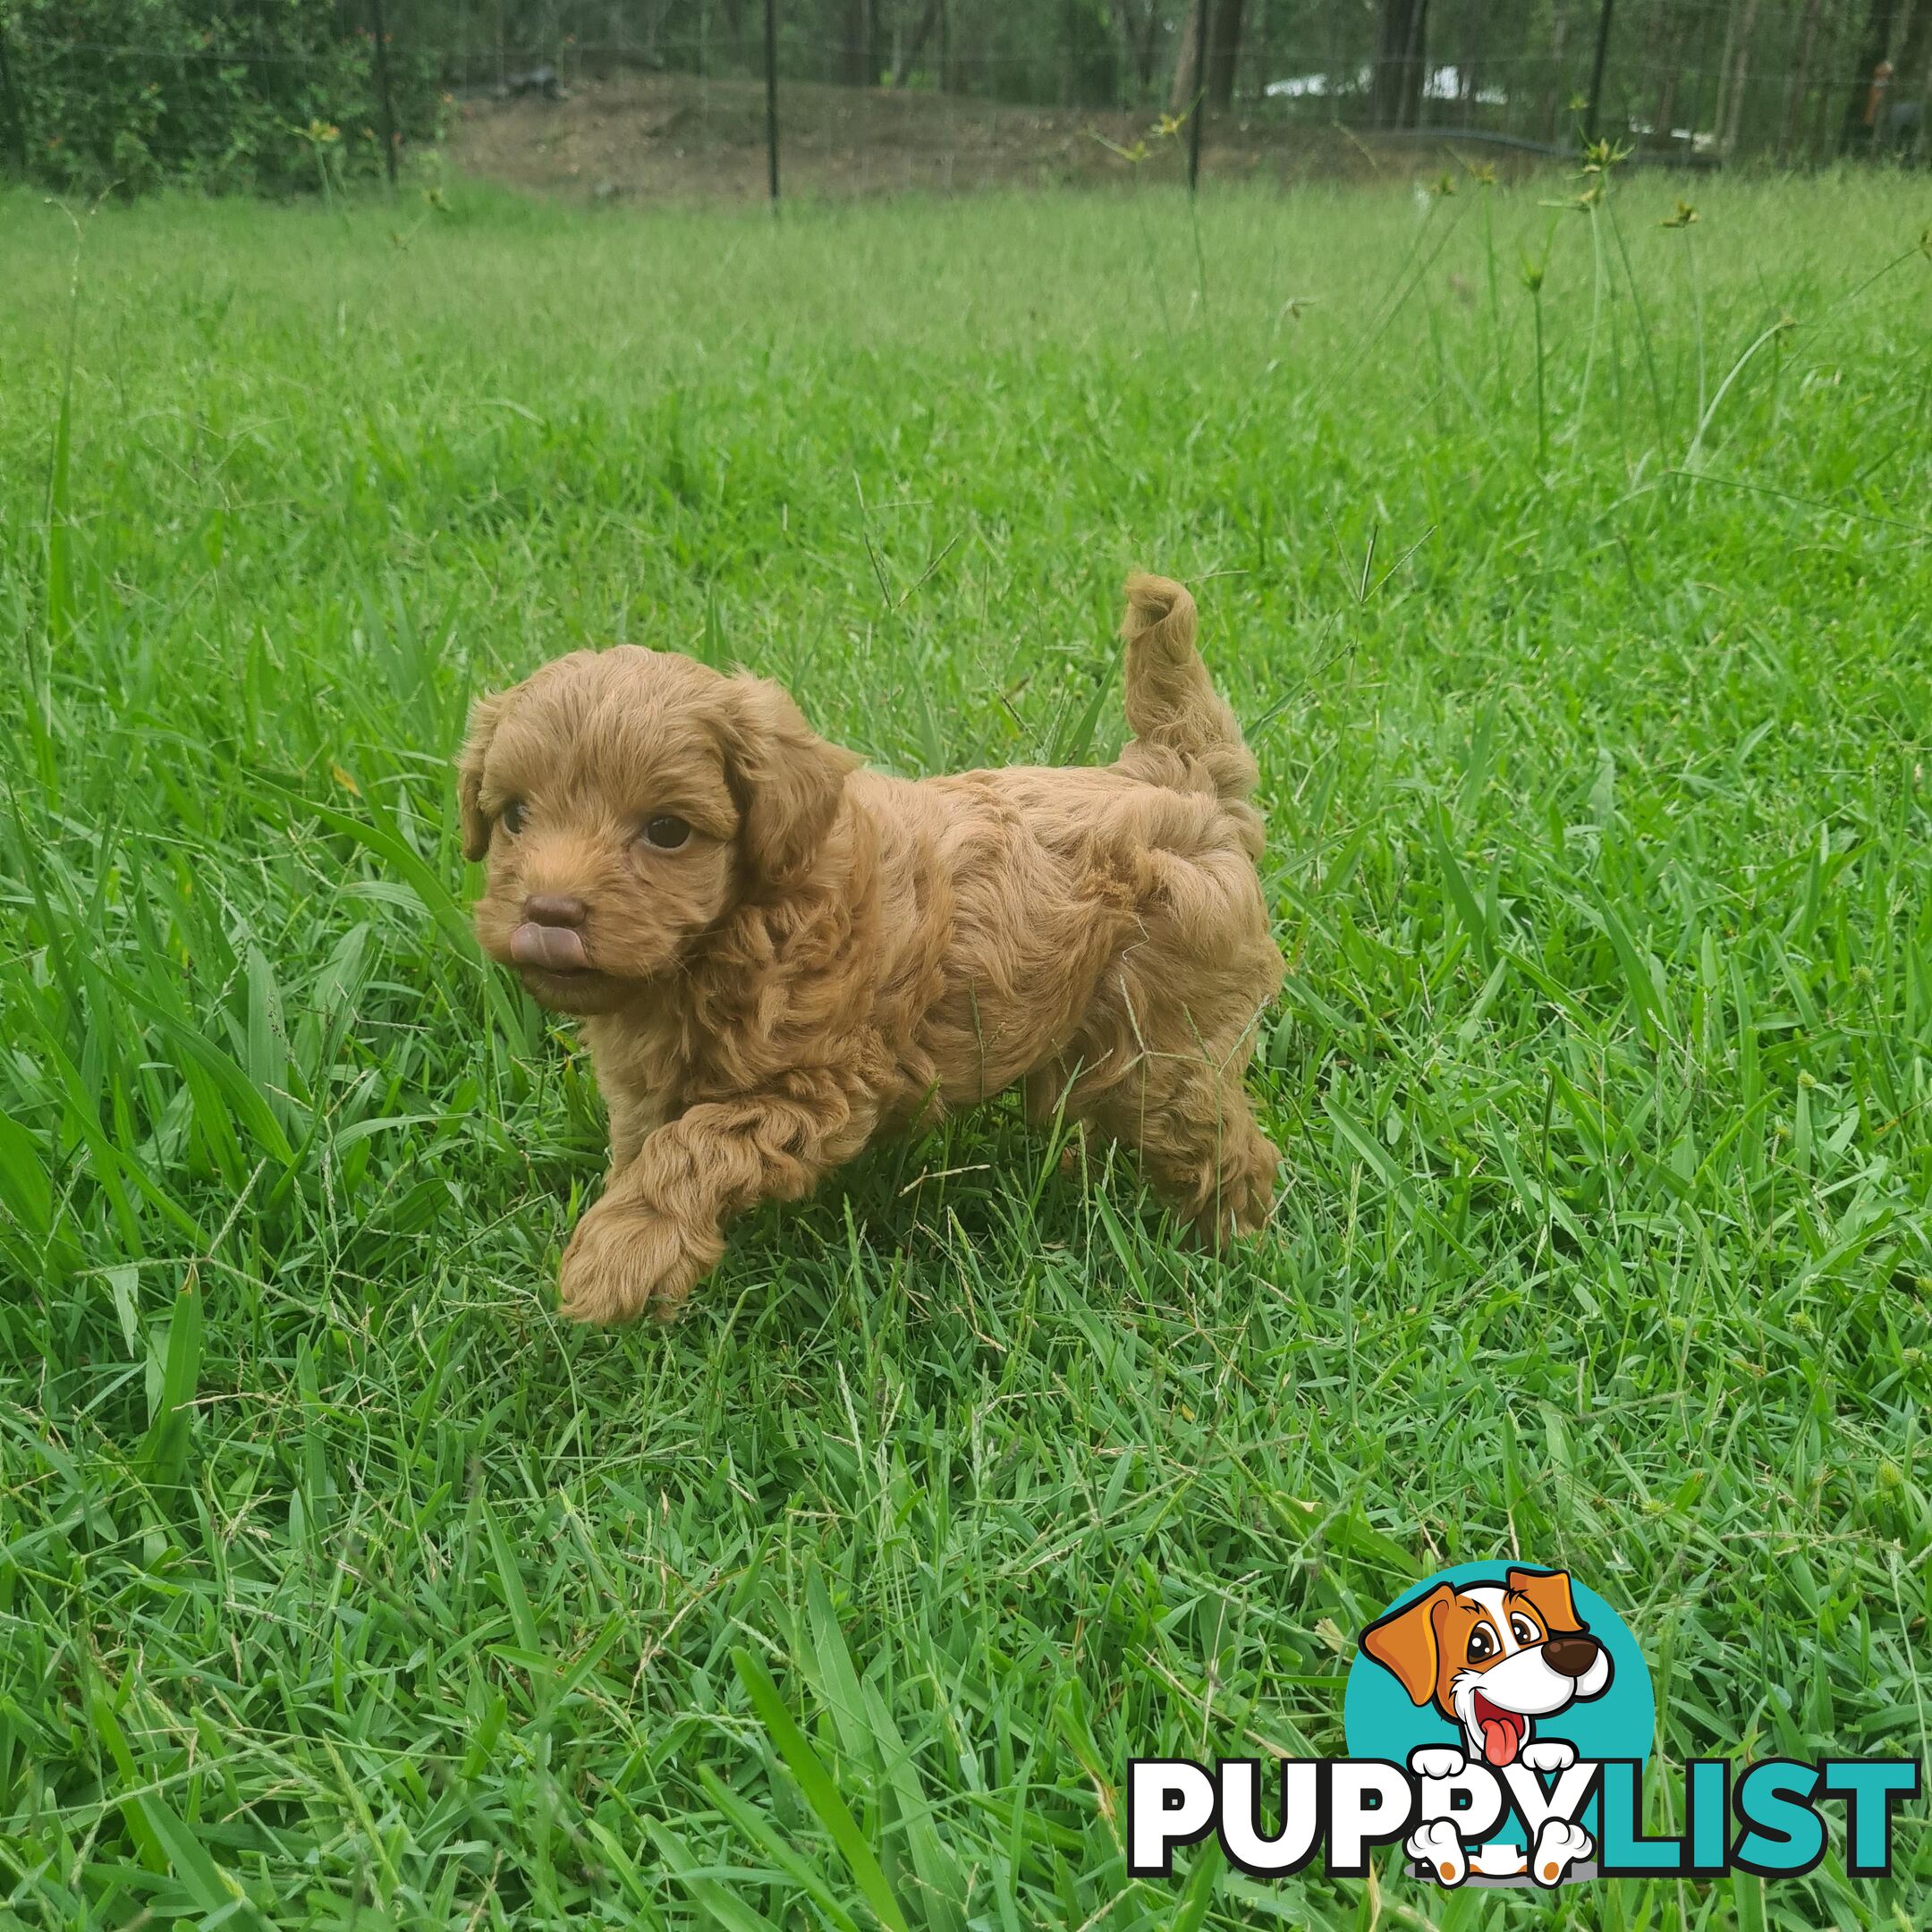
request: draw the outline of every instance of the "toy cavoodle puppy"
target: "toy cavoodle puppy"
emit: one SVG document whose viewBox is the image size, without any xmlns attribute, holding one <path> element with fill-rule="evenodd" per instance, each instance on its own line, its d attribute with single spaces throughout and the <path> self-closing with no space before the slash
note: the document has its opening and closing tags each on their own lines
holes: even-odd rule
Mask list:
<svg viewBox="0 0 1932 1932">
<path fill-rule="evenodd" d="M 1241 1084 L 1259 1015 L 1283 977 L 1257 873 L 1264 826 L 1250 798 L 1257 767 L 1195 650 L 1195 604 L 1179 583 L 1138 575 L 1127 584 L 1125 708 L 1134 736 L 1112 767 L 981 770 L 911 782 L 879 774 L 816 734 L 776 685 L 634 646 L 571 653 L 476 706 L 458 779 L 465 852 L 487 867 L 474 919 L 481 945 L 547 1006 L 579 1016 L 610 1118 L 611 1165 L 601 1198 L 580 1220 L 561 1263 L 563 1310 L 588 1322 L 673 1317 L 724 1251 L 727 1222 L 761 1200 L 798 1199 L 886 1128 L 916 1126 L 1020 1083 L 1037 1118 L 1061 1110 L 1135 1148 L 1154 1190 L 1210 1241 L 1263 1224 L 1273 1199 L 1279 1157 L 1255 1123 Z"/>
</svg>

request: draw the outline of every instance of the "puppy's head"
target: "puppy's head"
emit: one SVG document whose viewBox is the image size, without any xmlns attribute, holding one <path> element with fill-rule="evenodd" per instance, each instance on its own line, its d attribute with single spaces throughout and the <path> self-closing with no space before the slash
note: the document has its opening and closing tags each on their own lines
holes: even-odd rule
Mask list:
<svg viewBox="0 0 1932 1932">
<path fill-rule="evenodd" d="M 801 879 L 836 814 L 846 775 L 858 761 L 815 735 L 781 689 L 746 675 L 726 677 L 688 658 L 631 647 L 564 656 L 512 689 L 478 701 L 458 769 L 464 855 L 486 862 L 486 887 L 474 913 L 483 950 L 518 970 L 534 998 L 566 1013 L 609 1012 L 683 963 L 694 944 L 747 898 L 780 896 Z"/>
</svg>

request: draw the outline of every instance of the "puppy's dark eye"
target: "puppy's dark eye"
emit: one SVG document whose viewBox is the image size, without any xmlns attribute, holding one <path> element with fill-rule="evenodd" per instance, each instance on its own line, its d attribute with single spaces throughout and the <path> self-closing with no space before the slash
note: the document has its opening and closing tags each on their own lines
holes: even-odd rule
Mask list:
<svg viewBox="0 0 1932 1932">
<path fill-rule="evenodd" d="M 647 842 L 656 847 L 665 850 L 674 850 L 686 843 L 691 833 L 690 824 L 679 818 L 670 815 L 660 815 L 650 819 L 645 826 L 643 835 Z"/>
<path fill-rule="evenodd" d="M 1538 1643 L 1541 1640 L 1539 1631 L 1524 1617 L 1519 1614 L 1512 1618 L 1512 1631 L 1519 1643 L 1528 1646 Z"/>
<path fill-rule="evenodd" d="M 1467 1653 L 1469 1661 L 1473 1663 L 1486 1660 L 1494 1653 L 1496 1647 L 1492 1635 L 1486 1626 L 1478 1626 L 1472 1632 L 1468 1641 Z"/>
<path fill-rule="evenodd" d="M 524 829 L 528 818 L 528 809 L 523 801 L 511 801 L 504 807 L 500 816 L 500 821 L 507 834 L 513 836 L 518 835 Z"/>
</svg>

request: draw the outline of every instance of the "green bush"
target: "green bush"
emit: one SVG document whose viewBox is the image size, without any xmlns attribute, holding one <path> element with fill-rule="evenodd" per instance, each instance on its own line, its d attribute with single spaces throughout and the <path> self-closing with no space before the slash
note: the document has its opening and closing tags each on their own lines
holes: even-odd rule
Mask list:
<svg viewBox="0 0 1932 1932">
<path fill-rule="evenodd" d="M 11 0 L 0 8 L 12 97 L 0 97 L 0 155 L 23 157 L 30 175 L 56 188 L 90 193 L 111 188 L 129 196 L 168 183 L 216 190 L 309 191 L 382 172 L 382 137 L 372 35 L 335 6 L 294 0 Z M 404 143 L 436 138 L 443 106 L 432 57 L 393 42 L 388 64 L 398 135 Z"/>
</svg>

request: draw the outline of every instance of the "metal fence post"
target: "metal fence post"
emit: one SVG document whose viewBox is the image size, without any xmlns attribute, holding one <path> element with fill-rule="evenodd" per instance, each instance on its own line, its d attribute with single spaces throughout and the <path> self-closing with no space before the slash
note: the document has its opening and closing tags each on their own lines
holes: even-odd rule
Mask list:
<svg viewBox="0 0 1932 1932">
<path fill-rule="evenodd" d="M 766 130 L 768 166 L 768 191 L 770 202 L 775 210 L 780 197 L 777 103 L 775 0 L 764 0 L 764 56 L 766 91 Z"/>
<path fill-rule="evenodd" d="M 13 81 L 9 54 L 10 22 L 0 17 L 0 100 L 4 100 L 9 125 L 11 148 L 19 172 L 24 176 L 28 167 L 26 129 L 24 112 Z"/>
<path fill-rule="evenodd" d="M 1198 0 L 1195 24 L 1195 97 L 1190 117 L 1187 180 L 1191 197 L 1197 191 L 1202 124 L 1205 114 L 1207 93 L 1208 0 Z"/>
<path fill-rule="evenodd" d="M 398 176 L 397 132 L 393 106 L 388 65 L 384 0 L 369 0 L 375 46 L 375 68 L 380 109 L 387 178 L 392 191 L 395 190 Z"/>
</svg>

